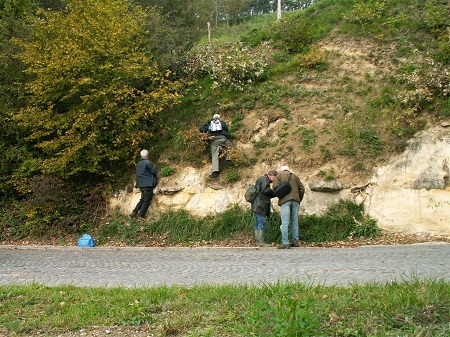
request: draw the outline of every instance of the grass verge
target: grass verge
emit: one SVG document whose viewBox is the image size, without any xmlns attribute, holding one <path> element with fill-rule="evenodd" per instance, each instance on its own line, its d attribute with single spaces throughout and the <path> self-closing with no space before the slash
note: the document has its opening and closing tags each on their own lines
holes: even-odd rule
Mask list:
<svg viewBox="0 0 450 337">
<path fill-rule="evenodd" d="M 450 332 L 450 283 L 440 280 L 411 280 L 386 284 L 355 284 L 349 287 L 331 286 L 317 286 L 301 283 L 285 283 L 252 285 L 201 285 L 192 287 L 176 286 L 162 286 L 136 289 L 114 288 L 80 288 L 71 286 L 51 287 L 35 284 L 23 286 L 12 285 L 0 287 L 0 325 L 6 335 L 25 336 L 36 335 L 55 336 L 59 334 L 84 329 L 88 335 L 91 328 L 102 326 L 112 328 L 145 330 L 147 336 L 431 336 L 448 336 Z"/>
</svg>

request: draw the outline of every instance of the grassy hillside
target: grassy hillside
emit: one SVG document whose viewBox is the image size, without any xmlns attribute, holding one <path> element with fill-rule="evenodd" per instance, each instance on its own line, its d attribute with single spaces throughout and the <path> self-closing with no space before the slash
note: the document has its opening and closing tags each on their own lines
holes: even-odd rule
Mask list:
<svg viewBox="0 0 450 337">
<path fill-rule="evenodd" d="M 179 75 L 193 80 L 181 102 L 148 122 L 155 127 L 155 141 L 147 145 L 161 175 L 169 177 L 183 167 L 210 168 L 210 149 L 198 130 L 214 113 L 219 113 L 229 123 L 236 148 L 233 159 L 234 165 L 225 169 L 218 180 L 221 186 L 232 186 L 236 181 L 252 182 L 268 167 L 278 168 L 282 164 L 287 164 L 305 181 L 319 179 L 338 179 L 344 186 L 364 184 L 373 174 L 376 167 L 403 150 L 406 143 L 417 131 L 450 120 L 450 6 L 448 1 L 415 0 L 367 1 L 341 0 L 321 0 L 306 10 L 283 13 L 283 20 L 277 21 L 275 14 L 255 17 L 251 20 L 237 26 L 213 28 L 211 45 L 206 36 L 192 52 L 192 59 L 204 67 L 191 78 L 188 72 Z M 233 208 L 215 218 L 195 219 L 185 212 L 168 212 L 154 222 L 138 226 L 122 215 L 113 213 L 104 218 L 108 197 L 106 188 L 99 186 L 82 201 L 89 214 L 79 221 L 59 212 L 55 205 L 70 211 L 73 206 L 66 190 L 49 198 L 31 200 L 29 204 L 10 205 L 0 219 L 3 226 L 0 235 L 1 242 L 50 243 L 67 244 L 85 232 L 94 232 L 99 244 L 137 244 L 152 245 L 218 241 L 251 244 L 251 211 Z M 303 225 L 312 223 L 318 228 L 338 228 L 344 222 L 331 214 L 330 219 L 318 218 L 302 219 Z M 37 188 L 41 196 L 46 196 L 51 185 L 44 180 Z M 301 239 L 306 242 L 318 242 L 324 239 L 312 233 Z M 278 241 L 278 229 L 267 233 L 269 241 Z M 376 224 L 367 218 L 367 231 L 372 232 Z M 195 228 L 214 228 L 197 236 Z M 341 240 L 345 233 L 341 232 L 326 241 Z M 351 232 L 354 224 L 350 221 L 343 226 Z M 51 211 L 41 206 L 54 207 L 54 219 L 50 215 Z M 132 173 L 126 173 L 124 180 L 132 181 Z M 224 232 L 213 232 L 218 226 Z"/>
<path fill-rule="evenodd" d="M 213 32 L 212 49 L 230 48 L 239 42 L 241 47 L 254 48 L 265 42 L 270 46 L 265 74 L 240 91 L 224 84 L 215 90 L 211 76 L 205 76 L 194 84 L 181 104 L 162 114 L 167 126 L 161 131 L 153 150 L 158 153 L 160 167 L 208 164 L 209 149 L 198 133 L 198 127 L 215 113 L 221 114 L 231 127 L 238 150 L 235 167 L 228 170 L 225 180 L 234 181 L 258 162 L 276 165 L 281 162 L 289 164 L 304 177 L 318 176 L 325 179 L 338 178 L 345 183 L 363 182 L 373 171 L 373 167 L 404 148 L 405 142 L 418 131 L 431 125 L 450 118 L 449 83 L 449 6 L 447 1 L 338 1 L 322 0 L 307 10 L 284 13 L 281 21 L 277 21 L 275 15 L 261 16 L 238 26 L 220 28 Z"/>
</svg>

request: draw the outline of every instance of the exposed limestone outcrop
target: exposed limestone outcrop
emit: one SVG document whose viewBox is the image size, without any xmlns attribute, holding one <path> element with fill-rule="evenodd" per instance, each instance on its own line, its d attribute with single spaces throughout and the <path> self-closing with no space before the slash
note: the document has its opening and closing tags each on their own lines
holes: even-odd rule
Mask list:
<svg viewBox="0 0 450 337">
<path fill-rule="evenodd" d="M 450 128 L 440 125 L 419 133 L 409 143 L 402 155 L 393 157 L 387 165 L 378 168 L 371 180 L 354 186 L 343 186 L 338 180 L 326 181 L 303 181 L 306 187 L 306 194 L 301 206 L 301 214 L 320 214 L 340 199 L 351 199 L 365 204 L 367 214 L 377 219 L 381 228 L 396 232 L 450 236 Z M 221 213 L 235 203 L 250 207 L 244 198 L 245 188 L 249 183 L 253 183 L 262 172 L 266 172 L 270 168 L 261 166 L 254 168 L 252 178 L 233 184 L 224 184 L 208 179 L 209 167 L 201 170 L 188 167 L 178 170 L 174 176 L 161 178 L 159 186 L 155 190 L 155 196 L 149 213 L 173 209 L 185 209 L 193 214 L 201 216 L 213 213 Z M 135 190 L 131 193 L 119 193 L 111 201 L 111 206 L 116 206 L 125 213 L 130 213 L 140 196 L 139 190 Z M 274 209 L 278 208 L 274 199 Z"/>
<path fill-rule="evenodd" d="M 309 187 L 311 191 L 326 192 L 337 192 L 343 189 L 342 183 L 335 179 L 334 180 L 328 181 L 321 180 L 319 181 L 315 180 L 310 182 L 308 182 L 308 187 Z"/>
<path fill-rule="evenodd" d="M 450 128 L 436 127 L 417 134 L 401 156 L 392 158 L 390 165 L 380 168 L 372 180 L 372 184 L 366 191 L 369 197 L 365 200 L 367 212 L 372 216 L 378 219 L 379 225 L 383 228 L 390 230 L 409 234 L 413 233 L 440 234 L 450 235 L 450 183 L 449 179 L 450 149 Z"/>
</svg>

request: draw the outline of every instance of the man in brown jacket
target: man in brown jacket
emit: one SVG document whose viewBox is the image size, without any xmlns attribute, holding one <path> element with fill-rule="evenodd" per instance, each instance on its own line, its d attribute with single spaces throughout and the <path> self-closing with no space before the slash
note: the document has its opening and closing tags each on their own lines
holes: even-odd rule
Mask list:
<svg viewBox="0 0 450 337">
<path fill-rule="evenodd" d="M 282 166 L 280 169 L 280 173 L 276 176 L 273 182 L 273 190 L 282 182 L 289 181 L 292 188 L 289 193 L 278 201 L 278 205 L 280 206 L 281 224 L 280 229 L 282 237 L 282 245 L 277 248 L 282 249 L 288 249 L 291 247 L 299 247 L 299 233 L 298 224 L 300 204 L 303 198 L 305 190 L 304 186 L 298 176 L 290 172 L 288 166 Z M 289 224 L 291 224 L 292 240 L 293 241 L 289 242 Z"/>
</svg>

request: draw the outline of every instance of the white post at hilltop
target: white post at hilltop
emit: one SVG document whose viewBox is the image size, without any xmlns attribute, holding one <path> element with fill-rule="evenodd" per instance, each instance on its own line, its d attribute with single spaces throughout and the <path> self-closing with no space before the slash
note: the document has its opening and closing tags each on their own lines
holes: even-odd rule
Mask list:
<svg viewBox="0 0 450 337">
<path fill-rule="evenodd" d="M 281 0 L 278 0 L 277 9 L 277 20 L 280 20 L 281 18 Z"/>
<path fill-rule="evenodd" d="M 210 22 L 207 22 L 208 32 L 208 39 L 210 45 L 211 43 L 211 31 Z"/>
</svg>

